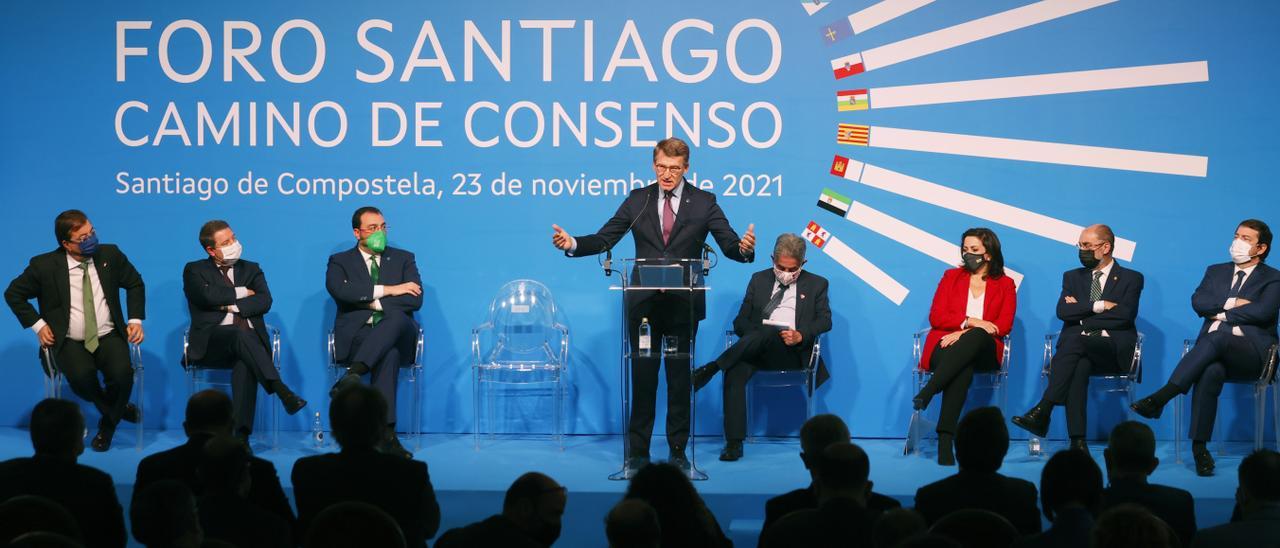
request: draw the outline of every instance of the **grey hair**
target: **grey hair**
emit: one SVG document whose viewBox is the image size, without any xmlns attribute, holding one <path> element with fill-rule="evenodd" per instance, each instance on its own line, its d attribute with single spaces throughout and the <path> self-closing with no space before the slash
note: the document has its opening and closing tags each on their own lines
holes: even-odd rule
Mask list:
<svg viewBox="0 0 1280 548">
<path fill-rule="evenodd" d="M 807 247 L 804 239 L 792 233 L 784 233 L 779 235 L 776 241 L 773 254 L 774 257 L 788 256 L 803 261 L 805 257 Z"/>
</svg>

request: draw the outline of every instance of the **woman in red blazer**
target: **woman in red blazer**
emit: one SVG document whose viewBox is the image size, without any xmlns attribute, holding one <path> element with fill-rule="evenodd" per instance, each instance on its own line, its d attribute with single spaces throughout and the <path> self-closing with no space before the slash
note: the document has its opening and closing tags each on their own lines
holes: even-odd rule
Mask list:
<svg viewBox="0 0 1280 548">
<path fill-rule="evenodd" d="M 972 228 L 963 233 L 961 246 L 963 266 L 945 271 L 934 295 L 929 316 L 930 328 L 919 367 L 933 372 L 930 380 L 912 400 L 916 410 L 925 410 L 933 396 L 942 392 L 942 401 L 937 430 L 939 437 L 938 463 L 944 465 L 954 465 L 952 443 L 956 427 L 975 371 L 984 372 L 998 370 L 1003 350 L 1003 336 L 1011 331 L 1016 307 L 1015 284 L 1004 272 L 1004 263 L 999 241 L 995 233 L 988 228 Z"/>
</svg>

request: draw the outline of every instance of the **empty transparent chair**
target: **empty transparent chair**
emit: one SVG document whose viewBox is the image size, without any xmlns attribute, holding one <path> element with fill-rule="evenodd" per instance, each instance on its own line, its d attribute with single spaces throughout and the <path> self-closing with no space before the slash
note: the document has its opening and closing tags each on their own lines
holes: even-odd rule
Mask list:
<svg viewBox="0 0 1280 548">
<path fill-rule="evenodd" d="M 424 337 L 423 330 L 418 328 L 413 358 L 410 363 L 402 364 L 398 373 L 397 399 L 408 390 L 411 401 L 408 434 L 415 450 L 421 449 L 422 429 L 422 406 L 425 383 L 423 363 Z M 334 332 L 330 330 L 327 334 L 327 386 L 332 386 L 347 373 L 347 363 L 336 361 L 336 345 Z M 325 390 L 325 402 L 320 412 L 327 425 L 328 390 Z M 331 431 L 325 430 L 323 440 L 331 439 Z M 398 410 L 390 410 L 394 413 L 398 414 Z M 403 424 L 400 420 L 397 425 Z"/>
<path fill-rule="evenodd" d="M 188 398 L 203 387 L 214 386 L 224 387 L 229 394 L 231 390 L 231 367 L 212 367 L 189 360 L 188 351 L 190 326 L 183 330 L 183 352 L 181 364 L 187 376 Z M 272 451 L 279 448 L 279 412 L 281 405 L 277 398 L 273 402 L 263 389 L 258 385 L 258 396 L 256 400 L 254 424 L 254 436 L 262 438 Z M 269 324 L 265 326 L 269 335 L 272 364 L 278 373 L 280 369 L 281 336 L 278 329 Z M 265 399 L 268 408 L 263 418 L 263 403 Z M 259 426 L 259 422 L 266 423 Z"/>
<path fill-rule="evenodd" d="M 1252 386 L 1254 426 L 1253 450 L 1263 449 L 1267 402 L 1266 394 L 1270 387 L 1273 400 L 1273 420 L 1278 448 L 1280 448 L 1280 389 L 1277 385 L 1276 373 L 1277 367 L 1277 345 L 1273 344 L 1264 356 L 1261 374 L 1256 378 L 1226 378 L 1225 384 L 1246 385 Z M 1174 420 L 1175 438 L 1175 461 L 1182 464 L 1182 449 L 1184 438 L 1188 436 L 1187 427 L 1183 420 L 1185 400 L 1190 395 L 1180 395 L 1175 398 Z M 1223 429 L 1220 398 L 1219 411 L 1216 415 L 1214 433 L 1217 439 L 1217 454 L 1225 454 L 1227 434 Z M 1182 356 L 1186 355 L 1196 343 L 1193 339 L 1184 339 L 1183 344 Z"/>
<path fill-rule="evenodd" d="M 1010 336 L 1006 334 L 1002 339 L 1004 347 L 997 371 L 975 372 L 974 380 L 985 379 L 989 382 L 983 387 L 976 383 L 970 387 L 970 392 L 976 389 L 985 389 L 993 391 L 993 398 L 1003 414 L 1005 412 L 1007 396 L 1007 380 L 1012 346 Z M 907 455 L 921 452 L 920 444 L 925 436 L 934 434 L 936 419 L 926 416 L 927 410 L 913 410 L 903 453 Z M 926 328 L 913 332 L 912 355 L 912 364 L 915 392 L 918 393 L 927 383 L 933 374 L 921 362 L 925 338 L 931 329 Z"/>
<path fill-rule="evenodd" d="M 132 402 L 138 410 L 139 419 L 135 426 L 136 436 L 136 449 L 140 451 L 143 445 L 144 423 L 144 369 L 141 349 L 138 344 L 129 343 L 130 360 L 133 371 L 133 386 L 130 398 Z M 64 375 L 57 365 L 56 360 L 50 348 L 41 346 L 39 355 L 45 375 L 45 398 L 63 399 L 64 388 L 69 389 Z"/>
<path fill-rule="evenodd" d="M 746 442 L 751 443 L 758 441 L 758 437 L 753 435 L 749 422 L 754 415 L 754 393 L 756 388 L 786 388 L 803 387 L 805 400 L 805 421 L 814 415 L 816 382 L 816 378 L 822 345 L 825 338 L 824 334 L 818 336 L 814 343 L 808 359 L 802 368 L 794 369 L 770 370 L 758 368 L 746 385 L 746 405 L 748 424 Z M 725 348 L 728 348 L 737 342 L 739 338 L 734 331 L 728 329 L 725 333 Z"/>
<path fill-rule="evenodd" d="M 501 287 L 490 304 L 486 321 L 472 330 L 473 414 L 473 433 L 475 445 L 479 450 L 482 434 L 495 435 L 498 429 L 494 426 L 498 402 L 495 394 L 500 388 L 504 394 L 515 393 L 530 397 L 548 395 L 552 398 L 553 416 L 552 437 L 563 450 L 565 381 L 569 344 L 569 329 L 557 320 L 557 308 L 550 290 L 540 282 L 522 279 L 509 282 Z"/>
<path fill-rule="evenodd" d="M 1104 386 L 1100 391 L 1104 393 L 1123 392 L 1127 398 L 1125 404 L 1126 416 L 1132 419 L 1134 414 L 1128 406 L 1136 400 L 1135 393 L 1137 384 L 1141 382 L 1142 348 L 1145 334 L 1139 331 L 1135 342 L 1133 356 L 1127 368 L 1113 373 L 1090 376 L 1091 388 L 1094 381 L 1101 381 Z M 1040 383 L 1040 392 L 1043 393 L 1047 385 L 1059 333 L 1053 333 L 1045 335 Z M 1028 453 L 1033 456 L 1040 456 L 1044 454 L 1043 439 L 1032 434 L 1028 439 Z"/>
</svg>

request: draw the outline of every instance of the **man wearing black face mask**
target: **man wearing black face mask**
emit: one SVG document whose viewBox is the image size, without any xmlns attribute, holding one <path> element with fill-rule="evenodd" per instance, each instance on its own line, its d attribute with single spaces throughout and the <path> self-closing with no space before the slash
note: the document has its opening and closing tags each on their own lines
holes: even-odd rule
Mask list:
<svg viewBox="0 0 1280 548">
<path fill-rule="evenodd" d="M 35 332 L 42 347 L 50 349 L 57 366 L 65 376 L 73 392 L 95 406 L 101 414 L 97 433 L 91 442 L 91 449 L 101 452 L 109 449 L 118 421 L 138 422 L 140 411 L 129 400 L 133 382 L 128 343 L 142 343 L 145 296 L 143 279 L 124 254 L 113 244 L 99 244 L 94 227 L 82 211 L 68 210 L 56 216 L 54 229 L 59 249 L 32 258 L 28 266 L 6 289 L 5 300 L 21 324 Z M 121 310 L 119 292 L 125 290 L 129 317 L 127 322 Z M 33 298 L 37 299 L 38 309 L 28 302 Z M 100 372 L 104 378 L 101 385 L 97 379 Z"/>
<path fill-rule="evenodd" d="M 550 477 L 537 472 L 529 472 L 516 479 L 506 492 L 502 513 L 464 527 L 450 530 L 443 534 L 435 546 L 439 548 L 484 548 L 501 546 L 508 548 L 545 548 L 553 545 L 560 537 L 562 516 L 567 502 L 567 491 Z"/>
<path fill-rule="evenodd" d="M 1085 438 L 1087 391 L 1090 376 L 1126 372 L 1132 363 L 1138 333 L 1134 324 L 1144 283 L 1143 274 L 1118 265 L 1112 256 L 1115 238 L 1108 225 L 1097 224 L 1086 228 L 1079 239 L 1079 259 L 1083 267 L 1067 271 L 1063 274 L 1062 291 L 1057 304 L 1057 315 L 1063 322 L 1056 353 L 1052 359 L 1048 385 L 1040 402 L 1025 414 L 1011 418 L 1014 424 L 1038 436 L 1047 435 L 1053 406 L 1065 404 L 1071 448 L 1087 449 Z"/>
</svg>

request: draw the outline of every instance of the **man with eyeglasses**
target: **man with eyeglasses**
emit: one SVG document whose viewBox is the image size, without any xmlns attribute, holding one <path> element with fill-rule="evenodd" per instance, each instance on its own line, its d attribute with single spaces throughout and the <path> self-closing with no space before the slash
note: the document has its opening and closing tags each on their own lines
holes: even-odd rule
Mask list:
<svg viewBox="0 0 1280 548">
<path fill-rule="evenodd" d="M 746 384 L 757 370 L 803 369 L 807 367 L 815 339 L 832 328 L 828 296 L 828 281 L 823 277 L 804 270 L 806 242 L 797 235 L 787 233 L 777 237 L 773 254 L 773 267 L 757 272 L 752 276 L 733 326 L 739 339 L 715 360 L 696 369 L 693 374 L 694 390 L 702 389 L 720 370 L 725 372 L 723 393 L 725 445 L 720 455 L 721 461 L 737 461 L 743 456 L 743 442 L 746 432 Z M 825 365 L 819 357 L 815 381 L 819 385 L 829 377 Z"/>
<path fill-rule="evenodd" d="M 89 445 L 95 452 L 109 449 L 119 420 L 135 423 L 141 419 L 139 409 L 129 402 L 134 380 L 128 344 L 140 344 L 144 338 L 142 322 L 145 316 L 145 289 L 142 277 L 116 245 L 99 243 L 94 226 L 83 212 L 72 209 L 60 213 L 55 219 L 54 232 L 60 248 L 32 258 L 26 269 L 9 284 L 4 298 L 22 326 L 35 332 L 42 347 L 47 349 L 75 394 L 94 405 L 101 415 L 97 432 Z M 125 290 L 128 321 L 120 306 L 120 290 Z M 38 309 L 28 301 L 37 299 Z"/>
<path fill-rule="evenodd" d="M 700 189 L 683 178 L 689 167 L 690 148 L 684 141 L 673 137 L 659 141 L 653 151 L 653 166 L 658 183 L 632 191 L 615 213 L 595 234 L 573 237 L 557 225 L 553 225 L 552 244 L 570 257 L 586 257 L 609 251 L 629 232 L 633 235 L 636 259 L 695 259 L 700 257 L 708 234 L 714 238 L 724 256 L 735 261 L 747 263 L 754 261 L 755 236 L 752 224 L 741 238 L 731 226 L 717 202 L 715 194 Z M 689 336 L 705 316 L 705 296 L 703 292 L 628 292 L 626 304 L 632 355 L 637 356 L 639 340 L 635 336 L 643 319 L 649 319 L 653 340 L 662 340 L 663 336 L 678 336 L 678 353 L 687 356 L 690 345 Z M 649 461 L 649 443 L 653 428 L 659 359 L 655 357 L 635 357 L 632 369 L 632 411 L 630 419 L 628 469 L 637 470 Z M 667 359 L 666 370 L 668 414 L 666 428 L 670 462 L 685 469 L 690 468 L 685 449 L 689 436 L 690 398 L 689 359 L 685 358 Z M 691 305 L 694 325 L 690 325 Z"/>
<path fill-rule="evenodd" d="M 1053 407 L 1065 405 L 1070 447 L 1087 450 L 1086 435 L 1088 387 L 1090 376 L 1126 373 L 1132 363 L 1137 335 L 1135 323 L 1145 279 L 1140 272 L 1120 266 L 1113 258 L 1115 239 L 1113 232 L 1107 225 L 1097 224 L 1084 229 L 1079 237 L 1078 258 L 1082 266 L 1063 273 L 1061 294 L 1057 302 L 1057 315 L 1063 323 L 1057 342 L 1057 349 L 1050 365 L 1048 385 L 1040 402 L 1025 414 L 1011 419 L 1014 424 L 1040 437 L 1047 435 Z"/>
<path fill-rule="evenodd" d="M 380 210 L 367 206 L 356 210 L 352 217 L 352 227 L 357 246 L 329 257 L 326 276 L 326 288 L 338 306 L 333 328 L 335 361 L 347 366 L 347 373 L 331 388 L 331 398 L 344 387 L 360 383 L 363 375 L 370 374 L 370 381 L 383 395 L 387 402 L 387 430 L 379 449 L 411 459 L 413 455 L 401 445 L 395 435 L 397 378 L 400 367 L 414 360 L 418 326 L 412 315 L 422 306 L 421 281 L 413 253 L 387 245 L 387 226 Z"/>
</svg>

